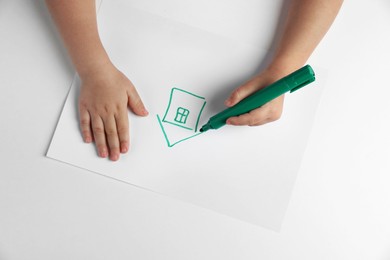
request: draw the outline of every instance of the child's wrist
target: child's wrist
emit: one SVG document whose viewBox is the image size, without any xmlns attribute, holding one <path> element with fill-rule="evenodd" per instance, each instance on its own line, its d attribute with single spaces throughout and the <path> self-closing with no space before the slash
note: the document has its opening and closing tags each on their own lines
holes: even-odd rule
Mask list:
<svg viewBox="0 0 390 260">
<path fill-rule="evenodd" d="M 281 58 L 276 58 L 271 62 L 267 68 L 268 71 L 274 74 L 279 74 L 277 75 L 285 76 L 295 71 L 305 65 L 305 61 L 293 58 L 285 58 L 279 57 Z"/>
<path fill-rule="evenodd" d="M 86 80 L 90 78 L 98 77 L 105 74 L 110 73 L 116 70 L 115 66 L 113 65 L 109 59 L 103 59 L 96 61 L 92 62 L 89 64 L 84 66 L 77 69 L 77 71 L 82 81 Z"/>
</svg>

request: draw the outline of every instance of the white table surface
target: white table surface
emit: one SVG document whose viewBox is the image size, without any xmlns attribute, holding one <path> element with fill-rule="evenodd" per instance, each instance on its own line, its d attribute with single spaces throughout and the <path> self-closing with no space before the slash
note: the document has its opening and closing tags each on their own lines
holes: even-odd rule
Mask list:
<svg viewBox="0 0 390 260">
<path fill-rule="evenodd" d="M 68 90 L 73 73 L 73 69 L 42 1 L 12 0 L 0 0 L 0 110 L 0 259 L 241 259 L 390 259 L 390 112 L 388 72 L 390 68 L 390 2 L 386 0 L 366 1 L 361 0 L 345 1 L 337 21 L 309 61 L 329 69 L 329 76 L 309 143 L 282 228 L 279 233 L 241 222 L 225 216 L 48 159 L 45 155 Z"/>
</svg>

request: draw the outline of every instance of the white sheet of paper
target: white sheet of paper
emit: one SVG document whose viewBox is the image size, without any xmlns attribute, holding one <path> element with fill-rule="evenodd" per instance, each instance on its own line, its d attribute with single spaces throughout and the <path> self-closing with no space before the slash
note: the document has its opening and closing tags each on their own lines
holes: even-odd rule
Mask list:
<svg viewBox="0 0 390 260">
<path fill-rule="evenodd" d="M 99 23 L 102 39 L 112 60 L 132 81 L 151 114 L 146 118 L 140 118 L 129 113 L 131 129 L 131 150 L 114 163 L 97 157 L 94 146 L 83 143 L 78 125 L 77 98 L 80 82 L 76 77 L 61 116 L 47 156 L 115 179 L 207 208 L 232 217 L 278 231 L 282 222 L 314 119 L 316 107 L 320 100 L 323 77 L 318 69 L 316 82 L 292 94 L 286 94 L 283 115 L 279 121 L 259 127 L 236 127 L 226 126 L 219 130 L 209 131 L 169 147 L 161 127 L 161 121 L 167 111 L 172 89 L 177 88 L 178 100 L 173 101 L 167 120 L 164 127 L 173 143 L 198 132 L 180 132 L 189 130 L 174 124 L 188 124 L 190 129 L 196 122 L 196 117 L 191 117 L 192 113 L 199 115 L 198 130 L 210 117 L 224 108 L 223 102 L 232 90 L 248 79 L 258 71 L 266 52 L 238 42 L 153 14 L 133 8 L 125 1 L 103 2 L 99 15 Z M 185 91 L 205 99 L 187 97 Z M 199 107 L 206 102 L 201 114 Z"/>
</svg>

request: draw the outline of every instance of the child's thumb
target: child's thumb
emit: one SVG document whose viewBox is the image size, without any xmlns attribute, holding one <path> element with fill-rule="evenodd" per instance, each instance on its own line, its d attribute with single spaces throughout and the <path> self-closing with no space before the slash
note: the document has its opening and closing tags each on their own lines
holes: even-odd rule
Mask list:
<svg viewBox="0 0 390 260">
<path fill-rule="evenodd" d="M 131 110 L 137 115 L 142 116 L 146 116 L 149 114 L 144 105 L 139 95 L 135 89 L 133 89 L 128 95 L 128 104 Z"/>
<path fill-rule="evenodd" d="M 225 105 L 229 107 L 233 106 L 256 91 L 257 90 L 257 86 L 254 84 L 247 83 L 239 87 L 232 92 L 229 98 L 225 101 Z"/>
</svg>

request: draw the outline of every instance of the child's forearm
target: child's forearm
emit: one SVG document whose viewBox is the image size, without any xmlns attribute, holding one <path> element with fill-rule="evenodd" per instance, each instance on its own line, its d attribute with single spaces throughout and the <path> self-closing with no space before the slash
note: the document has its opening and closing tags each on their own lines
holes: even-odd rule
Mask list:
<svg viewBox="0 0 390 260">
<path fill-rule="evenodd" d="M 96 73 L 100 69 L 106 65 L 111 65 L 109 58 L 100 40 L 97 27 L 95 0 L 46 0 L 46 4 L 57 26 L 67 48 L 70 56 L 80 76 L 83 77 L 91 73 Z"/>
<path fill-rule="evenodd" d="M 289 73 L 303 66 L 330 27 L 336 16 L 342 4 L 343 0 L 292 0 L 287 19 L 285 28 L 276 50 L 275 56 L 272 63 L 270 65 L 271 68 Z"/>
</svg>

